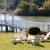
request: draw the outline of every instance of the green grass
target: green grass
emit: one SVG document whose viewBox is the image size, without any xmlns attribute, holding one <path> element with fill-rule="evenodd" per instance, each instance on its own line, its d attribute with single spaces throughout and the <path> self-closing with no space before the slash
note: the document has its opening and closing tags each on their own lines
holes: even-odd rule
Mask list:
<svg viewBox="0 0 50 50">
<path fill-rule="evenodd" d="M 3 33 L 1 34 L 0 32 L 0 50 L 50 50 L 50 42 L 41 42 L 40 44 L 44 46 L 45 47 L 39 46 L 35 46 L 31 44 L 26 43 L 28 42 L 23 41 L 22 43 L 17 43 L 15 46 L 12 41 L 13 41 L 12 34 L 16 35 L 16 36 L 21 34 L 17 33 Z"/>
</svg>

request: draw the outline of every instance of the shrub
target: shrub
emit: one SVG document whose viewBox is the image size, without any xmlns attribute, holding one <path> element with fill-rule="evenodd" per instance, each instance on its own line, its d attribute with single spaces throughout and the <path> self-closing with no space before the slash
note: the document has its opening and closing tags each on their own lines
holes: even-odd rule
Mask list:
<svg viewBox="0 0 50 50">
<path fill-rule="evenodd" d="M 40 31 L 39 27 L 30 27 L 29 30 L 29 34 L 35 35 L 39 33 L 40 33 Z"/>
<path fill-rule="evenodd" d="M 20 8 L 16 8 L 14 12 L 14 15 L 21 15 L 22 11 Z"/>
<path fill-rule="evenodd" d="M 30 5 L 29 3 L 25 1 L 26 2 L 23 1 L 19 3 L 17 7 L 21 9 L 22 11 L 22 15 L 27 15 L 25 16 L 29 15 L 29 11 Z"/>
<path fill-rule="evenodd" d="M 30 12 L 30 15 L 36 15 L 37 11 L 37 7 L 35 3 L 30 3 L 30 9 L 29 7 Z"/>
</svg>

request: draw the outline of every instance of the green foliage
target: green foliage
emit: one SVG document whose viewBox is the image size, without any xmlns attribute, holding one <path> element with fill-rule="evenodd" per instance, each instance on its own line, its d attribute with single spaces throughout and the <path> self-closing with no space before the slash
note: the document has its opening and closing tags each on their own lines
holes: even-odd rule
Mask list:
<svg viewBox="0 0 50 50">
<path fill-rule="evenodd" d="M 43 6 L 46 10 L 50 10 L 50 0 L 47 0 L 49 1 L 45 1 L 43 4 Z"/>
<path fill-rule="evenodd" d="M 41 6 L 42 6 L 42 3 L 46 0 L 32 0 L 36 5 Z"/>
<path fill-rule="evenodd" d="M 21 8 L 22 10 L 22 12 L 24 15 L 29 12 L 29 8 L 30 6 L 28 2 L 23 2 L 25 1 L 19 3 L 21 4 L 18 4 L 18 8 Z"/>
<path fill-rule="evenodd" d="M 30 0 L 30 2 L 28 2 L 25 0 L 24 0 L 18 4 L 17 8 L 20 8 L 21 10 L 17 12 L 21 12 L 21 14 L 20 13 L 16 13 L 21 15 L 28 16 L 34 16 L 32 15 L 36 16 L 38 15 L 39 17 L 39 15 L 42 16 L 46 15 L 49 16 L 50 14 L 50 10 L 49 12 L 50 8 L 50 0 Z"/>
<path fill-rule="evenodd" d="M 2 5 L 0 5 L 0 9 L 4 9 L 5 7 Z"/>
<path fill-rule="evenodd" d="M 22 1 L 22 3 L 21 1 L 19 5 L 18 3 L 18 8 L 25 9 L 29 8 L 29 3 L 27 2 Z"/>
<path fill-rule="evenodd" d="M 0 0 L 0 9 L 3 9 L 4 7 L 2 4 L 4 0 Z"/>
<path fill-rule="evenodd" d="M 14 15 L 18 14 L 16 15 L 21 15 L 22 13 L 22 9 L 20 8 L 16 8 L 14 14 Z"/>
<path fill-rule="evenodd" d="M 31 1 L 30 8 L 30 13 L 31 15 L 35 15 L 37 11 L 37 7 L 36 4 L 35 4 L 32 2 Z"/>
<path fill-rule="evenodd" d="M 39 27 L 30 27 L 29 30 L 29 34 L 35 35 L 39 33 L 40 33 L 40 31 Z"/>
</svg>

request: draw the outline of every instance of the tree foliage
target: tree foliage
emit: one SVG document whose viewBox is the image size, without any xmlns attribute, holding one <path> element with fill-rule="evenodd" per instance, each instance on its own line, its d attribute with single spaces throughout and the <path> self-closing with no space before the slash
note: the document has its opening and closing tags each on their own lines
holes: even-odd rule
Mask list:
<svg viewBox="0 0 50 50">
<path fill-rule="evenodd" d="M 22 9 L 22 8 L 25 9 L 29 8 L 29 3 L 27 2 L 22 1 L 22 3 L 21 1 L 19 5 L 18 3 L 18 7 Z"/>
<path fill-rule="evenodd" d="M 0 0 L 0 9 L 3 9 L 4 7 L 2 4 L 4 0 Z"/>
<path fill-rule="evenodd" d="M 20 8 L 18 9 L 19 11 L 18 12 L 23 12 L 21 13 L 22 15 L 50 15 L 50 0 L 30 0 L 31 2 L 29 2 L 25 0 L 25 1 L 23 1 L 18 4 L 17 8 Z M 19 9 L 20 9 L 20 10 Z M 18 14 L 18 13 L 17 13 Z"/>
<path fill-rule="evenodd" d="M 19 3 L 21 4 L 18 4 L 18 8 L 21 8 L 23 13 L 24 14 L 28 13 L 29 9 L 30 6 L 28 2 L 23 2 L 25 1 Z"/>
<path fill-rule="evenodd" d="M 45 1 L 43 4 L 43 6 L 46 10 L 50 10 L 50 0 L 47 0 L 49 1 Z"/>
<path fill-rule="evenodd" d="M 32 0 L 32 3 L 33 1 L 36 5 L 41 6 L 42 6 L 42 3 L 46 0 Z"/>
<path fill-rule="evenodd" d="M 38 27 L 30 27 L 29 30 L 29 34 L 35 35 L 40 34 L 40 28 Z"/>
<path fill-rule="evenodd" d="M 31 1 L 30 8 L 30 13 L 31 15 L 35 15 L 37 10 L 37 8 L 36 4 L 35 4 L 32 2 Z"/>
</svg>

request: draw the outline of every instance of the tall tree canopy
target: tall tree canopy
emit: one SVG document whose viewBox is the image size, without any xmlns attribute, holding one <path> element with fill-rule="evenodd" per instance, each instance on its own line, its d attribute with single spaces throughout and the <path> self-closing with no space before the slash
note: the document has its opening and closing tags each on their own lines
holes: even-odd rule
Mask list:
<svg viewBox="0 0 50 50">
<path fill-rule="evenodd" d="M 45 0 L 30 0 L 33 2 L 37 5 L 40 6 L 42 6 L 43 2 L 45 2 Z"/>
<path fill-rule="evenodd" d="M 49 1 L 45 1 L 43 4 L 43 6 L 46 10 L 50 10 L 50 0 L 47 0 Z"/>
</svg>

